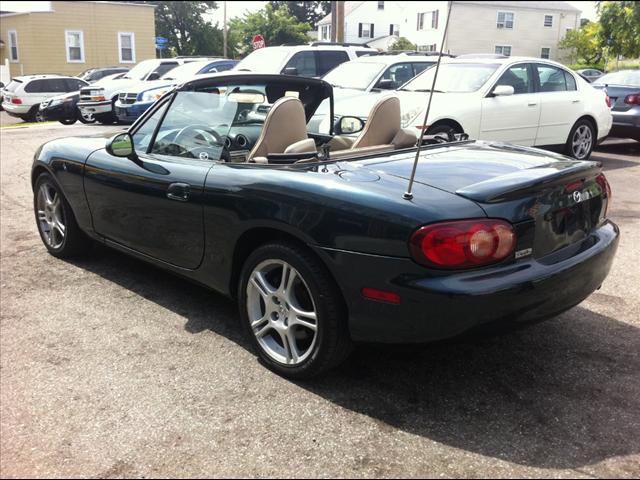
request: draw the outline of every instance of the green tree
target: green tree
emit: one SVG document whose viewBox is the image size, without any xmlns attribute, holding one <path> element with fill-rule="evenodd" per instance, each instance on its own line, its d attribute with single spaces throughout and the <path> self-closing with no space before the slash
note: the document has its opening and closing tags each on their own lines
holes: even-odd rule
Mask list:
<svg viewBox="0 0 640 480">
<path fill-rule="evenodd" d="M 609 52 L 617 57 L 618 55 L 628 58 L 635 58 L 640 57 L 640 2 L 632 1 L 602 1 L 598 3 L 598 11 L 600 15 L 600 37 L 601 45 L 605 46 Z"/>
<path fill-rule="evenodd" d="M 155 21 L 156 35 L 168 38 L 168 48 L 180 55 L 218 55 L 222 53 L 222 30 L 216 25 L 212 25 L 203 18 L 203 14 L 217 8 L 217 3 L 213 1 L 135 1 L 132 3 L 146 3 L 155 5 Z"/>
<path fill-rule="evenodd" d="M 290 43 L 300 44 L 309 41 L 307 32 L 312 29 L 311 24 L 301 23 L 294 17 L 286 6 L 275 8 L 268 3 L 263 10 L 253 13 L 248 13 L 242 18 L 234 18 L 229 23 L 229 45 L 233 53 L 243 55 L 251 51 L 253 37 L 258 34 L 262 35 L 267 46 L 275 46 Z"/>
<path fill-rule="evenodd" d="M 576 56 L 579 63 L 590 64 L 599 64 L 603 59 L 603 50 L 600 39 L 600 31 L 601 27 L 599 23 L 591 22 L 587 21 L 579 30 L 569 30 L 564 38 L 559 43 L 559 47 L 563 49 L 572 50 Z"/>
<path fill-rule="evenodd" d="M 288 7 L 292 15 L 297 18 L 300 23 L 307 23 L 314 27 L 316 23 L 330 12 L 331 1 L 287 1 L 275 0 L 268 3 L 276 9 L 284 5 Z"/>
<path fill-rule="evenodd" d="M 416 45 L 410 42 L 407 38 L 403 37 L 399 37 L 397 41 L 392 45 L 391 50 L 395 50 L 393 51 L 400 50 L 415 50 L 417 49 Z"/>
</svg>

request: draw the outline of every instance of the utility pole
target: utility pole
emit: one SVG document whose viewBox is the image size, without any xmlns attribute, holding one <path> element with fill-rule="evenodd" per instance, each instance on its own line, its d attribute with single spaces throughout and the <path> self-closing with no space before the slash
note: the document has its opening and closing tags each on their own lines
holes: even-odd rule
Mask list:
<svg viewBox="0 0 640 480">
<path fill-rule="evenodd" d="M 227 1 L 225 0 L 223 2 L 223 57 L 227 59 L 227 8 L 226 10 L 227 5 Z"/>
<path fill-rule="evenodd" d="M 338 1 L 331 1 L 331 39 L 332 43 L 337 41 L 337 7 Z"/>
<path fill-rule="evenodd" d="M 337 11 L 336 19 L 337 25 L 337 42 L 344 43 L 344 27 L 345 23 L 344 18 L 344 7 L 345 1 L 336 1 Z"/>
</svg>

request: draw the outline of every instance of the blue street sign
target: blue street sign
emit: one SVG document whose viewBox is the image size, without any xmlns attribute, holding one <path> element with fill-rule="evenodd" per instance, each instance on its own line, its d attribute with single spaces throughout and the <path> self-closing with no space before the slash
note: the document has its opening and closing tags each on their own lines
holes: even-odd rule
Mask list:
<svg viewBox="0 0 640 480">
<path fill-rule="evenodd" d="M 167 49 L 167 45 L 165 44 L 156 44 L 156 48 L 160 50 Z"/>
<path fill-rule="evenodd" d="M 168 43 L 168 39 L 163 37 L 156 37 L 156 44 L 159 45 L 164 45 Z"/>
</svg>

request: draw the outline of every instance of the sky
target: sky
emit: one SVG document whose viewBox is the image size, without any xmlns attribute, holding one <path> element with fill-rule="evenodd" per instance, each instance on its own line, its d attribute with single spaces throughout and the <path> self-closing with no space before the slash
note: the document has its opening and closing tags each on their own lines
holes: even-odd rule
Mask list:
<svg viewBox="0 0 640 480">
<path fill-rule="evenodd" d="M 227 1 L 227 18 L 229 19 L 237 16 L 241 16 L 247 12 L 253 12 L 262 8 L 268 2 L 264 1 Z M 19 12 L 28 11 L 49 10 L 49 1 L 7 1 L 3 0 L 1 6 L 2 10 L 14 11 Z M 568 3 L 582 10 L 582 17 L 593 20 L 597 18 L 596 7 L 596 1 L 569 1 Z M 218 1 L 219 8 L 212 13 L 209 17 L 213 23 L 219 22 L 221 25 L 223 18 L 223 7 L 222 9 L 223 0 Z"/>
</svg>

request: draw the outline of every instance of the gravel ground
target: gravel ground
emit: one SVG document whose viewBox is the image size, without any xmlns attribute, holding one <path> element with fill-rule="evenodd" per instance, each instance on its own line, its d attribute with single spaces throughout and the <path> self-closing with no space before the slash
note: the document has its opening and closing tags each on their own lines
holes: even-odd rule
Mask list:
<svg viewBox="0 0 640 480">
<path fill-rule="evenodd" d="M 640 238 L 640 151 L 638 142 L 609 141 L 593 157 L 603 161 L 614 193 L 611 215 L 623 232 L 614 269 L 602 288 L 577 307 L 551 321 L 509 335 L 410 349 L 361 347 L 346 365 L 318 380 L 295 383 L 272 374 L 258 363 L 241 334 L 235 305 L 223 297 L 107 249 L 98 249 L 92 257 L 67 263 L 47 254 L 38 237 L 32 213 L 29 171 L 34 150 L 41 142 L 68 135 L 118 129 L 114 127 L 49 125 L 0 130 L 1 155 L 0 270 L 1 281 L 0 366 L 0 477 L 75 477 L 226 476 L 365 477 L 638 477 L 640 473 Z"/>
</svg>

